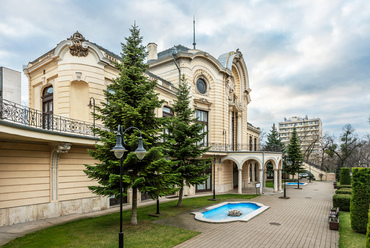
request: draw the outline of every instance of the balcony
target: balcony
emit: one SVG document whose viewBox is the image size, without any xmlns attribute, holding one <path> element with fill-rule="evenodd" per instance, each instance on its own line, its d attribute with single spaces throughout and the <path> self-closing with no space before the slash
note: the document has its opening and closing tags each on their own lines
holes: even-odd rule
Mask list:
<svg viewBox="0 0 370 248">
<path fill-rule="evenodd" d="M 64 117 L 52 114 L 46 114 L 38 110 L 34 109 L 0 98 L 0 121 L 4 121 L 18 124 L 39 129 L 47 130 L 56 132 L 61 133 L 66 133 L 75 134 L 83 136 L 94 136 L 94 133 L 92 132 L 93 124 L 91 123 L 69 118 Z M 96 128 L 104 128 L 103 126 L 99 125 L 95 125 Z"/>
</svg>

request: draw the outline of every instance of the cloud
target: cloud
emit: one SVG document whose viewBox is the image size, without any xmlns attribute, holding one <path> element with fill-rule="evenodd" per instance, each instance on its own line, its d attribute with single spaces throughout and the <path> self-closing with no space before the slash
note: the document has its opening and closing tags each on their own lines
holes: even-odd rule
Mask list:
<svg viewBox="0 0 370 248">
<path fill-rule="evenodd" d="M 282 121 L 284 117 L 298 116 L 321 117 L 325 130 L 338 134 L 344 124 L 350 123 L 360 132 L 368 132 L 370 126 L 364 117 L 369 117 L 370 45 L 370 2 L 366 0 L 304 1 L 223 0 L 187 1 L 151 0 L 125 1 L 113 0 L 109 2 L 94 0 L 88 2 L 67 0 L 51 1 L 36 0 L 32 1 L 10 0 L 3 0 L 0 10 L 0 65 L 21 71 L 21 66 L 45 53 L 78 30 L 85 38 L 119 54 L 121 50 L 120 44 L 129 34 L 129 29 L 135 20 L 144 38 L 143 43 L 154 42 L 158 44 L 158 52 L 178 44 L 193 47 L 193 14 L 196 19 L 196 38 L 197 48 L 206 51 L 217 58 L 221 54 L 238 49 L 242 52 L 248 68 L 252 101 L 248 108 L 248 122 L 270 131 L 272 123 Z"/>
</svg>

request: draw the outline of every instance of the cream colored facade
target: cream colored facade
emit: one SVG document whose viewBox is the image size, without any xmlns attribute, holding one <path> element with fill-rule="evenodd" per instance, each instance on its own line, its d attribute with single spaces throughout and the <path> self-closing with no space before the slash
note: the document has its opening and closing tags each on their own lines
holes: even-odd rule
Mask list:
<svg viewBox="0 0 370 248">
<path fill-rule="evenodd" d="M 95 44 L 86 40 L 81 34 L 76 33 L 70 38 L 62 41 L 53 49 L 29 64 L 24 71 L 29 79 L 29 107 L 36 110 L 31 113 L 41 113 L 42 119 L 28 116 L 27 128 L 9 119 L 0 119 L 0 138 L 1 150 L 0 171 L 10 171 L 0 177 L 0 187 L 4 185 L 0 194 L 0 203 L 1 225 L 5 225 L 68 214 L 92 211 L 109 207 L 108 198 L 95 196 L 88 191 L 87 186 L 96 183 L 86 178 L 83 172 L 84 164 L 94 163 L 85 150 L 92 148 L 99 138 L 86 131 L 85 125 L 93 125 L 92 110 L 88 105 L 92 99 L 97 105 L 105 101 L 103 91 L 112 80 L 119 75 L 113 63 L 119 60 L 118 56 Z M 157 44 L 151 42 L 148 46 L 148 78 L 157 80 L 156 91 L 164 102 L 163 107 L 171 107 L 176 97 L 180 73 L 185 76 L 186 82 L 191 87 L 192 101 L 191 106 L 207 125 L 208 135 L 206 142 L 211 148 L 203 158 L 215 157 L 217 161 L 210 172 L 210 179 L 205 184 L 185 189 L 184 195 L 192 195 L 202 191 L 211 191 L 214 187 L 217 192 L 227 192 L 235 189 L 241 194 L 243 188 L 254 187 L 257 182 L 264 184 L 266 180 L 265 165 L 270 162 L 274 165 L 274 191 L 281 191 L 281 153 L 259 151 L 258 145 L 259 129 L 248 123 L 247 111 L 251 92 L 247 68 L 242 54 L 239 50 L 222 54 L 217 59 L 204 51 L 176 45 L 176 52 L 171 48 L 157 54 Z M 57 149 L 70 143 L 70 149 L 59 153 Z M 24 169 L 26 180 L 11 180 L 18 177 Z M 23 211 L 25 218 L 15 219 L 14 214 Z M 17 149 L 21 150 L 24 158 L 16 158 Z M 163 109 L 156 109 L 157 116 L 163 116 Z M 32 194 L 23 193 L 25 184 Z M 263 193 L 262 186 L 259 193 Z M 14 162 L 18 167 L 12 166 Z"/>
</svg>

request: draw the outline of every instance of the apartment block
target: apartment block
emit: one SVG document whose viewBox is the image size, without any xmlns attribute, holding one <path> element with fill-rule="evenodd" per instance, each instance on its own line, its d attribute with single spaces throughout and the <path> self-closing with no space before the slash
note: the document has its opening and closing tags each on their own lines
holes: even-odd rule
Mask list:
<svg viewBox="0 0 370 248">
<path fill-rule="evenodd" d="M 306 114 L 305 118 L 294 116 L 288 119 L 285 117 L 283 122 L 279 122 L 279 132 L 282 142 L 287 146 L 289 143 L 293 129 L 295 126 L 301 143 L 302 152 L 304 156 L 304 160 L 309 161 L 314 163 L 319 161 L 320 156 L 321 152 L 322 140 L 322 123 L 320 118 L 309 118 Z"/>
</svg>

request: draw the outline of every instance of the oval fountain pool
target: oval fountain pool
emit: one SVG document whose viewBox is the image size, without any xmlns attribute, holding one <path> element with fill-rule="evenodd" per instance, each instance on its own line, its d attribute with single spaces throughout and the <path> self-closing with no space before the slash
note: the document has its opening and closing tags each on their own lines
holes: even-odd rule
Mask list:
<svg viewBox="0 0 370 248">
<path fill-rule="evenodd" d="M 290 182 L 286 183 L 286 185 L 291 186 L 291 185 L 298 186 L 298 183 L 296 182 Z M 307 185 L 307 183 L 299 183 L 299 185 Z"/>
<path fill-rule="evenodd" d="M 193 212 L 195 215 L 195 219 L 202 221 L 214 223 L 228 222 L 235 221 L 247 221 L 252 218 L 269 208 L 269 207 L 259 203 L 251 202 L 225 202 L 207 208 L 200 212 Z M 236 210 L 240 211 L 241 215 L 239 216 L 228 216 L 229 210 Z"/>
</svg>

